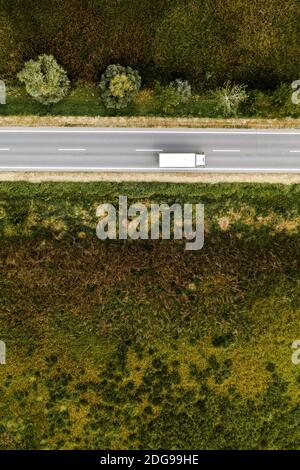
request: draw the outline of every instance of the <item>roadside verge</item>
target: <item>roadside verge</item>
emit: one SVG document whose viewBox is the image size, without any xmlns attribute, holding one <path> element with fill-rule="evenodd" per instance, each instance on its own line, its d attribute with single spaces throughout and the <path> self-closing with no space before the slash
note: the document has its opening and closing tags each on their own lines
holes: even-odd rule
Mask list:
<svg viewBox="0 0 300 470">
<path fill-rule="evenodd" d="M 283 128 L 296 129 L 300 129 L 300 119 L 286 118 L 269 119 L 239 118 L 224 119 L 222 118 L 180 118 L 148 117 L 108 117 L 68 116 L 2 116 L 0 119 L 0 126 L 25 126 L 40 127 L 45 126 L 54 127 L 58 126 L 103 127 L 129 127 L 144 128 L 148 127 L 153 128 L 172 128 L 176 127 L 195 128 L 237 128 L 278 129 Z"/>
<path fill-rule="evenodd" d="M 20 181 L 36 183 L 45 182 L 98 182 L 147 182 L 182 183 L 209 183 L 213 184 L 224 183 L 256 183 L 285 184 L 289 185 L 294 184 L 300 184 L 300 174 L 265 174 L 253 173 L 223 174 L 209 173 L 196 175 L 188 173 L 131 173 L 121 172 L 28 172 L 0 172 L 0 181 Z"/>
</svg>

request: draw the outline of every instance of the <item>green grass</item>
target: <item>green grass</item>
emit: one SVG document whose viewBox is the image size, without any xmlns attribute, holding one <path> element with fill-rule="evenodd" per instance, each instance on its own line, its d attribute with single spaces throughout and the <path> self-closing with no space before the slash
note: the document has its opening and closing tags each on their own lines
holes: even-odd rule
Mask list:
<svg viewBox="0 0 300 470">
<path fill-rule="evenodd" d="M 72 89 L 69 95 L 62 102 L 47 107 L 34 101 L 25 91 L 22 87 L 14 86 L 9 85 L 7 89 L 7 104 L 0 107 L 0 116 L 27 116 L 31 115 L 44 116 L 88 116 L 92 117 L 101 116 L 159 116 L 182 117 L 194 117 L 213 118 L 224 117 L 221 111 L 217 109 L 216 103 L 209 93 L 196 95 L 186 104 L 182 104 L 172 109 L 167 113 L 163 111 L 163 105 L 151 90 L 142 90 L 134 101 L 128 107 L 118 111 L 108 110 L 102 104 L 97 87 L 92 85 L 78 86 Z M 300 116 L 299 110 L 297 106 L 274 105 L 271 95 L 260 92 L 256 94 L 252 91 L 247 105 L 240 109 L 238 116 L 243 117 L 253 117 L 272 118 L 289 116 L 296 117 Z"/>
<path fill-rule="evenodd" d="M 7 344 L 7 366 L 0 366 L 0 448 L 68 449 L 81 448 L 205 449 L 220 448 L 300 449 L 299 420 L 300 416 L 299 399 L 300 368 L 291 363 L 291 343 L 300 336 L 299 254 L 299 186 L 232 184 L 215 185 L 79 183 L 49 184 L 1 183 L 0 188 L 1 278 L 0 317 L 0 338 Z M 203 202 L 205 206 L 206 229 L 205 244 L 201 251 L 186 253 L 181 241 L 99 241 L 95 235 L 97 205 L 103 202 L 117 203 L 119 194 L 127 195 L 130 202 Z"/>
<path fill-rule="evenodd" d="M 0 107 L 0 116 L 18 115 L 63 116 L 133 116 L 159 116 L 164 114 L 159 108 L 158 102 L 152 92 L 146 90 L 138 95 L 137 99 L 127 107 L 119 111 L 107 110 L 102 104 L 97 86 L 76 86 L 67 97 L 59 103 L 47 107 L 34 101 L 21 87 L 8 87 L 7 98 L 7 104 Z M 168 115 L 175 116 L 197 116 L 214 117 L 219 114 L 216 110 L 214 101 L 207 97 L 201 99 L 196 97 L 189 104 L 183 105 L 171 111 Z"/>
<path fill-rule="evenodd" d="M 47 107 L 35 101 L 20 87 L 11 87 L 13 88 L 8 88 L 6 105 L 0 107 L 0 115 L 6 116 L 13 115 L 56 115 L 60 116 L 67 115 L 73 115 L 77 116 L 86 115 L 91 116 L 106 115 L 105 110 L 97 96 L 97 90 L 90 87 L 79 87 L 72 91 L 67 98 L 58 104 Z"/>
</svg>

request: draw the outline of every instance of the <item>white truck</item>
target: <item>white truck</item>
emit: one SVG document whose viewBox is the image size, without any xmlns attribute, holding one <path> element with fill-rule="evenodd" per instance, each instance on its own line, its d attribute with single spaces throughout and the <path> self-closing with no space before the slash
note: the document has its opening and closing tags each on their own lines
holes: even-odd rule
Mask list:
<svg viewBox="0 0 300 470">
<path fill-rule="evenodd" d="M 192 153 L 159 153 L 159 168 L 190 168 L 205 167 L 205 154 L 203 153 L 198 154 Z"/>
</svg>

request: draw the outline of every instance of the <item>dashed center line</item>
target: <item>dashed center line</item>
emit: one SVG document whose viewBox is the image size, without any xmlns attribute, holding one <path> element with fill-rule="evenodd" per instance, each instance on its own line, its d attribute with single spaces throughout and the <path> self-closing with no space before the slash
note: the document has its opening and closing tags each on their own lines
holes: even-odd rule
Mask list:
<svg viewBox="0 0 300 470">
<path fill-rule="evenodd" d="M 214 149 L 213 152 L 231 152 L 229 153 L 235 152 L 239 153 L 240 151 L 241 150 L 233 149 L 235 150 L 225 149 L 224 150 L 218 149 Z"/>
<path fill-rule="evenodd" d="M 0 151 L 8 151 L 11 149 L 7 148 L 0 148 Z"/>
<path fill-rule="evenodd" d="M 300 150 L 290 150 L 290 153 L 300 153 Z"/>
<path fill-rule="evenodd" d="M 86 151 L 86 149 L 84 148 L 72 148 L 74 149 L 68 148 L 61 148 L 57 150 L 60 151 L 67 151 L 71 152 L 76 151 Z"/>
<path fill-rule="evenodd" d="M 163 152 L 163 149 L 136 149 L 136 152 Z"/>
</svg>

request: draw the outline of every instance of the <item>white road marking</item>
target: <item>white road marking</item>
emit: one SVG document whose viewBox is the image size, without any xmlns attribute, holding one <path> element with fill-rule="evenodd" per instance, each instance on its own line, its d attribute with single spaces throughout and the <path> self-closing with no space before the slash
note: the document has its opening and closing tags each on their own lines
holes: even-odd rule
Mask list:
<svg viewBox="0 0 300 470">
<path fill-rule="evenodd" d="M 169 171 L 174 172 L 172 171 L 181 173 L 182 171 L 195 172 L 199 173 L 204 172 L 208 173 L 211 172 L 242 172 L 265 172 L 269 173 L 280 172 L 285 173 L 296 172 L 300 172 L 300 168 L 284 169 L 278 168 L 274 169 L 266 168 L 195 168 L 191 169 L 190 167 L 184 168 L 172 168 L 164 169 L 157 167 L 88 167 L 44 167 L 40 167 L 32 166 L 34 167 L 14 166 L 6 167 L 0 166 L 0 170 L 13 171 L 13 170 L 32 171 L 103 171 L 103 170 L 108 171 L 136 171 L 140 172 L 147 171 L 161 172 L 168 173 Z"/>
<path fill-rule="evenodd" d="M 240 150 L 230 150 L 228 149 L 224 150 L 214 149 L 213 152 L 230 152 L 228 153 L 236 152 L 240 152 Z"/>
<path fill-rule="evenodd" d="M 290 150 L 290 153 L 300 153 L 300 150 Z"/>
<path fill-rule="evenodd" d="M 136 152 L 163 152 L 163 149 L 136 149 Z"/>
<path fill-rule="evenodd" d="M 7 148 L 0 148 L 0 151 L 8 151 L 11 149 Z"/>
<path fill-rule="evenodd" d="M 73 149 L 67 148 L 61 148 L 57 150 L 60 151 L 66 151 L 70 152 L 77 151 L 86 151 L 86 149 L 82 148 Z"/>
<path fill-rule="evenodd" d="M 37 128 L 25 129 L 17 128 L 13 129 L 9 129 L 1 128 L 0 133 L 108 133 L 115 133 L 142 134 L 140 133 L 149 134 L 215 134 L 220 135 L 224 134 L 233 135 L 237 134 L 256 135 L 300 135 L 300 131 L 292 131 L 288 132 L 284 131 L 276 131 L 278 132 L 263 130 L 265 131 L 257 131 L 255 130 L 245 131 L 209 130 L 186 130 L 182 131 L 178 130 L 156 130 L 134 129 L 57 129 L 59 128 L 51 129 L 47 128 L 43 129 L 35 129 Z"/>
</svg>

